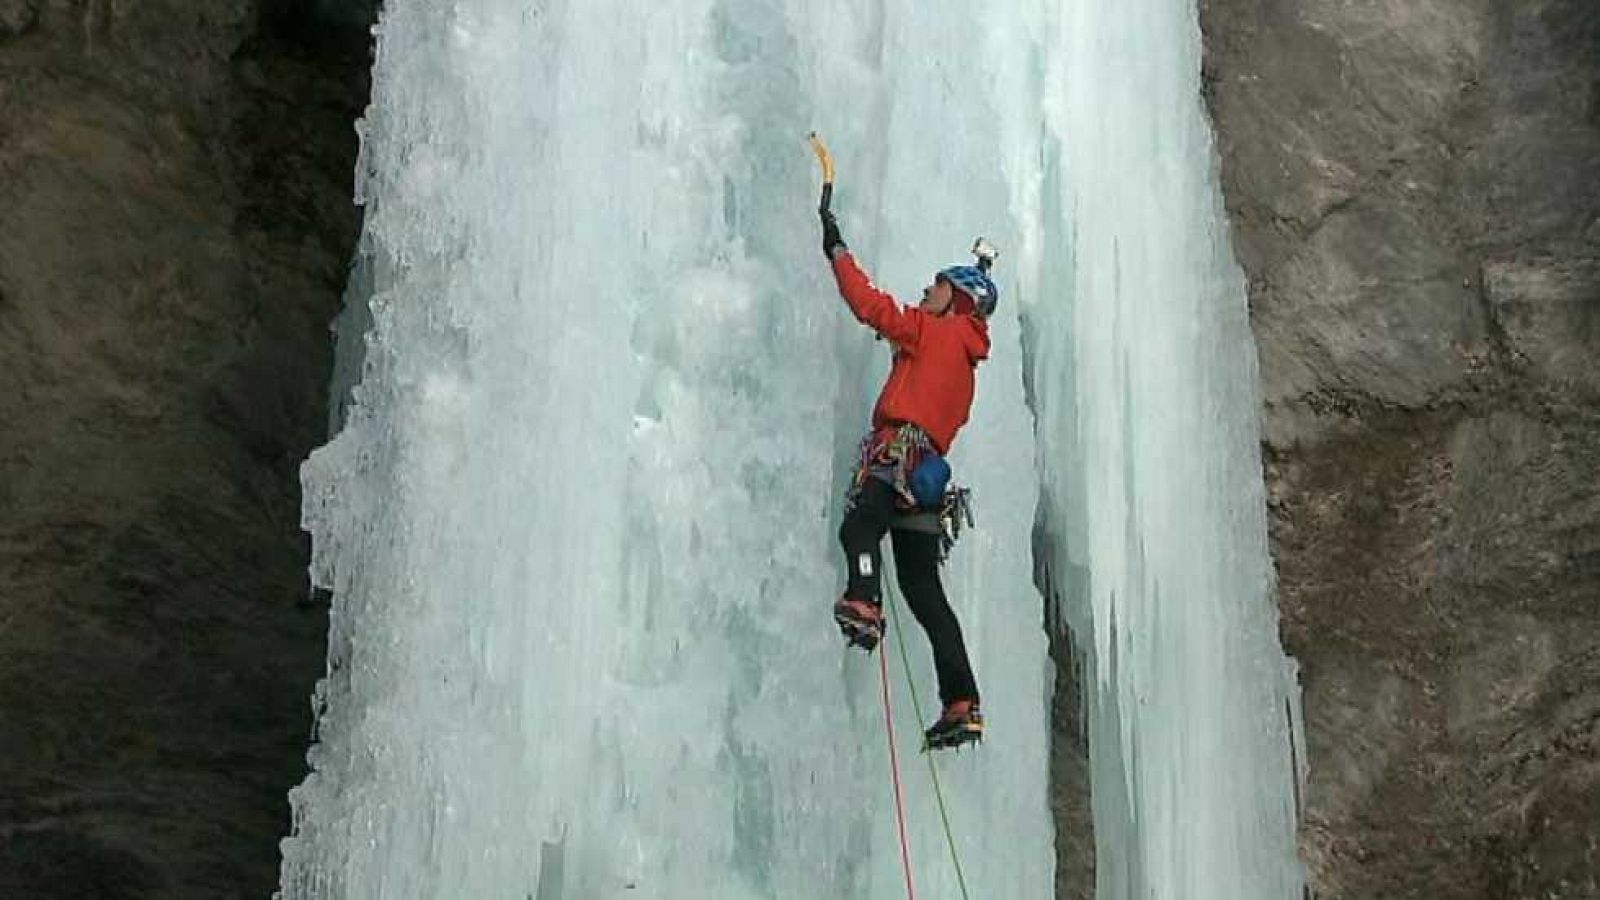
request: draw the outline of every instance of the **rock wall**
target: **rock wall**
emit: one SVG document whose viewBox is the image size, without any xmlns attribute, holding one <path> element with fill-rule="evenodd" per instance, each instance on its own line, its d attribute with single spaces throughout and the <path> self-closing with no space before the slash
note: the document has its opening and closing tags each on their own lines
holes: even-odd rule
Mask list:
<svg viewBox="0 0 1600 900">
<path fill-rule="evenodd" d="M 350 200 L 356 141 L 352 123 L 366 100 L 367 37 L 361 17 L 323 15 L 314 3 L 279 0 L 0 0 L 0 455 L 0 896 L 21 898 L 262 897 L 276 884 L 276 841 L 287 829 L 286 790 L 301 778 L 310 722 L 309 693 L 324 664 L 326 611 L 306 598 L 305 549 L 298 527 L 297 464 L 322 437 L 330 352 L 327 323 L 335 311 L 358 221 Z"/>
<path fill-rule="evenodd" d="M 1201 0 L 1207 100 L 1216 125 L 1225 195 L 1249 289 L 1265 384 L 1265 453 L 1284 645 L 1302 664 L 1310 770 L 1301 843 L 1317 898 L 1549 898 L 1600 898 L 1600 9 L 1595 0 Z"/>
</svg>

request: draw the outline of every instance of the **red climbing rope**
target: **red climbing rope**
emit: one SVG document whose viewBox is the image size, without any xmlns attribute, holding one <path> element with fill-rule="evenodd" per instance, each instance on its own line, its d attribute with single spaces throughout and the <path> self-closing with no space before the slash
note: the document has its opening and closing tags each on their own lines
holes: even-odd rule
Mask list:
<svg viewBox="0 0 1600 900">
<path fill-rule="evenodd" d="M 895 741 L 888 679 L 886 655 L 881 649 L 878 653 L 887 732 L 901 853 L 906 882 L 908 900 L 915 899 L 909 853 L 909 848 L 906 829 L 903 797 Z"/>
</svg>

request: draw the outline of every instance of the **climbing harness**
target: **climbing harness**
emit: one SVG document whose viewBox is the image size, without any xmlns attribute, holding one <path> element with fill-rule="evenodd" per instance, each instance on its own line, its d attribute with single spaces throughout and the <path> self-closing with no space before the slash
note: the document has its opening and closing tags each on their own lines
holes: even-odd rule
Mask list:
<svg viewBox="0 0 1600 900">
<path fill-rule="evenodd" d="M 890 526 L 894 529 L 939 535 L 938 563 L 944 563 L 964 530 L 974 526 L 972 489 L 947 481 L 943 486 L 942 497 L 934 504 L 919 504 L 910 487 L 920 469 L 936 452 L 930 439 L 920 427 L 908 423 L 896 426 L 885 426 L 867 434 L 861 442 L 857 466 L 845 496 L 846 513 L 856 507 L 868 478 L 877 478 L 893 487 L 897 500 L 897 514 Z"/>
<path fill-rule="evenodd" d="M 911 487 L 916 471 L 928 456 L 937 453 L 931 439 L 921 427 L 911 423 L 878 427 L 869 433 L 861 440 L 858 464 L 846 497 L 846 512 L 854 507 L 868 479 L 875 477 L 889 484 L 895 491 L 898 506 L 902 512 L 912 512 L 922 507 Z"/>
</svg>

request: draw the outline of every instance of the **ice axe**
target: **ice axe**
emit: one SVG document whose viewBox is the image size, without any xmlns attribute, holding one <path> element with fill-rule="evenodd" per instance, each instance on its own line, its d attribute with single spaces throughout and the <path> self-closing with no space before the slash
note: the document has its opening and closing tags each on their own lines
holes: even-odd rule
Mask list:
<svg viewBox="0 0 1600 900">
<path fill-rule="evenodd" d="M 819 213 L 826 214 L 830 210 L 834 177 L 834 165 L 832 156 L 824 142 L 816 132 L 812 131 L 809 135 L 809 140 L 812 148 L 818 158 L 823 170 L 823 179 L 819 204 Z"/>
<path fill-rule="evenodd" d="M 835 170 L 832 155 L 818 133 L 812 130 L 809 134 L 809 142 L 822 167 L 823 179 L 818 210 L 820 214 L 827 215 L 830 210 Z M 995 247 L 985 238 L 980 236 L 976 240 L 971 251 L 977 259 L 977 266 L 986 273 L 990 271 L 999 254 Z"/>
</svg>

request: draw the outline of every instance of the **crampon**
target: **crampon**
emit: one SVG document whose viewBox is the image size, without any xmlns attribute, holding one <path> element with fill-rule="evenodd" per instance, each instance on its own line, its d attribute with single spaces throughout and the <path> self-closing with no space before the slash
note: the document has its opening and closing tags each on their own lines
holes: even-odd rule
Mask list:
<svg viewBox="0 0 1600 900">
<path fill-rule="evenodd" d="M 834 605 L 834 618 L 849 646 L 861 647 L 870 653 L 881 642 L 884 632 L 884 619 L 882 610 L 877 604 L 849 597 L 843 597 Z"/>
<path fill-rule="evenodd" d="M 973 701 L 955 701 L 946 706 L 941 716 L 924 734 L 924 752 L 948 748 L 958 748 L 966 744 L 982 741 L 984 730 L 984 718 Z"/>
</svg>

